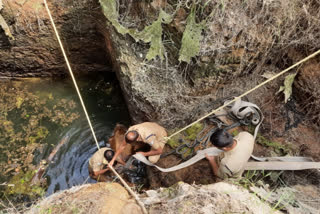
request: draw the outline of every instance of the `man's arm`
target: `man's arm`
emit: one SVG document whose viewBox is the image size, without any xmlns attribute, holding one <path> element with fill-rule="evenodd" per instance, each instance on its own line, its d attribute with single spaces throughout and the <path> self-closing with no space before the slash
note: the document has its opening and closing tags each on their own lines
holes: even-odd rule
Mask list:
<svg viewBox="0 0 320 214">
<path fill-rule="evenodd" d="M 114 156 L 110 162 L 109 162 L 108 166 L 113 166 L 114 162 L 117 158 L 118 157 L 122 152 L 125 148 L 126 147 L 126 143 L 124 139 L 123 141 L 119 149 L 120 150 L 117 150 Z M 120 158 L 117 159 L 119 159 L 123 160 Z M 120 162 L 121 164 L 121 161 Z"/>
<path fill-rule="evenodd" d="M 105 172 L 109 170 L 109 168 L 105 168 L 107 169 L 103 169 L 98 171 L 93 171 L 93 175 L 96 176 L 98 176 L 105 173 Z"/>
<path fill-rule="evenodd" d="M 162 154 L 163 150 L 160 146 L 159 148 L 155 150 L 151 150 L 148 152 L 136 152 L 142 154 L 144 156 L 150 156 Z"/>
<path fill-rule="evenodd" d="M 125 165 L 126 163 L 121 157 L 120 155 L 116 160 L 118 160 L 116 161 L 122 165 Z"/>
<path fill-rule="evenodd" d="M 215 160 L 215 156 L 208 156 L 206 153 L 205 155 L 206 159 L 208 160 L 212 168 L 213 172 L 215 176 L 218 176 L 218 171 L 219 167 L 216 162 Z"/>
</svg>

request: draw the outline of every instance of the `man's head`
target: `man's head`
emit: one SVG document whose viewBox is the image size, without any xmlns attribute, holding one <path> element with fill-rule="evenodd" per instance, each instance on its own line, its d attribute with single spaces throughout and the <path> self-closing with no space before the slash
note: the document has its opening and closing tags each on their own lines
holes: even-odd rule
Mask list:
<svg viewBox="0 0 320 214">
<path fill-rule="evenodd" d="M 220 149 L 227 149 L 232 147 L 234 141 L 232 135 L 228 133 L 228 132 L 223 129 L 218 129 L 211 135 L 210 140 L 212 144 L 216 147 Z"/>
<path fill-rule="evenodd" d="M 106 150 L 104 153 L 105 160 L 106 159 L 109 163 L 111 161 L 114 155 L 114 151 L 112 150 Z"/>
<path fill-rule="evenodd" d="M 139 137 L 139 133 L 137 131 L 133 130 L 129 131 L 128 131 L 125 136 L 125 139 L 126 143 L 130 144 L 135 142 L 137 141 Z"/>
</svg>

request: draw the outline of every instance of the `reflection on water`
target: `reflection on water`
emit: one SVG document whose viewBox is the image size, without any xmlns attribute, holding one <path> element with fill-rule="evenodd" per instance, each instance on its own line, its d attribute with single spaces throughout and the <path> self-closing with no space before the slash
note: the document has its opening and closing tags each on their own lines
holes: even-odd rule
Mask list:
<svg viewBox="0 0 320 214">
<path fill-rule="evenodd" d="M 53 161 L 49 166 L 46 175 L 49 179 L 50 184 L 47 191 L 47 194 L 51 194 L 56 191 L 66 189 L 71 187 L 77 185 L 83 184 L 84 182 L 91 183 L 96 182 L 90 178 L 88 172 L 88 160 L 97 150 L 96 144 L 93 140 L 91 130 L 85 125 L 87 120 L 80 120 L 73 124 L 71 128 L 61 135 L 60 138 L 63 138 L 65 136 L 69 136 L 68 140 L 66 143 L 59 151 L 56 155 Z M 95 123 L 94 128 L 98 139 L 105 139 L 112 131 L 112 124 L 107 125 Z M 101 141 L 100 146 L 105 146 L 103 141 Z"/>
<path fill-rule="evenodd" d="M 36 107 L 40 109 L 48 109 L 44 112 L 40 111 L 32 112 L 33 107 L 26 107 L 27 110 L 22 110 L 29 97 L 22 97 L 20 102 L 21 94 L 11 93 L 13 97 L 14 106 L 20 104 L 19 108 L 12 108 L 8 114 L 7 120 L 12 122 L 10 129 L 14 128 L 23 121 L 35 126 L 31 126 L 30 130 L 34 130 L 39 126 L 45 127 L 46 132 L 40 143 L 39 138 L 31 136 L 37 146 L 33 153 L 33 165 L 38 165 L 41 160 L 46 159 L 54 148 L 64 137 L 69 136 L 67 141 L 56 154 L 52 161 L 49 165 L 45 174 L 48 179 L 49 183 L 47 194 L 87 182 L 96 182 L 88 177 L 88 160 L 97 149 L 90 130 L 71 80 L 51 80 L 29 81 L 23 81 L 18 84 L 23 85 L 27 85 L 28 96 L 35 96 L 39 102 Z M 110 73 L 103 76 L 98 75 L 82 78 L 78 80 L 79 86 L 96 134 L 99 141 L 107 141 L 116 123 L 129 124 L 129 116 L 119 88 L 114 75 Z M 8 163 L 16 164 L 9 153 L 14 151 L 5 152 L 1 150 L 1 165 L 7 167 Z M 1 177 L 2 182 L 16 174 L 28 170 L 21 167 L 21 171 L 8 171 L 7 176 Z M 73 107 L 71 114 L 66 114 L 65 108 Z M 25 142 L 18 146 L 30 147 L 30 142 Z M 2 86 L 9 84 L 13 89 L 12 82 L 1 82 Z M 5 138 L 0 144 L 4 149 L 6 140 Z M 75 112 L 81 116 L 77 119 L 73 118 Z M 23 126 L 19 128 L 19 133 L 25 131 Z M 46 113 L 51 116 L 42 116 Z M 41 101 L 43 97 L 47 101 Z M 36 117 L 41 113 L 42 117 Z M 34 121 L 30 120 L 34 117 Z M 16 165 L 19 164 L 19 159 Z"/>
</svg>

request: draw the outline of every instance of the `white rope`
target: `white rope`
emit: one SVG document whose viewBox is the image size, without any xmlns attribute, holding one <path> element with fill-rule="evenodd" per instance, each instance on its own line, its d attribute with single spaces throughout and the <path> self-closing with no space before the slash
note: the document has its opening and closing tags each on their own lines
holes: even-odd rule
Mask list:
<svg viewBox="0 0 320 214">
<path fill-rule="evenodd" d="M 307 57 L 306 57 L 295 64 L 291 66 L 263 82 L 251 89 L 245 92 L 241 95 L 239 97 L 235 97 L 234 99 L 229 102 L 228 102 L 204 116 L 192 123 L 188 125 L 167 137 L 164 139 L 169 139 L 181 132 L 192 126 L 197 123 L 201 121 L 207 117 L 228 106 L 237 100 L 249 94 L 250 93 L 266 84 L 282 75 L 283 74 L 296 67 L 306 61 L 314 57 L 320 53 L 320 50 L 319 50 L 315 52 Z"/>
<path fill-rule="evenodd" d="M 88 114 L 84 103 L 79 89 L 76 81 L 74 77 L 73 72 L 66 54 L 62 43 L 59 34 L 57 30 L 53 19 L 49 8 L 46 0 L 43 0 L 53 28 L 58 41 L 65 60 L 70 74 L 72 78 L 75 87 L 79 98 L 86 117 L 89 125 L 97 147 L 100 151 L 100 147 L 97 140 L 95 133 Z M 134 192 L 128 185 L 115 170 L 112 166 L 109 166 L 109 167 L 113 173 L 117 176 L 125 187 L 133 196 L 142 209 L 143 213 L 147 214 L 148 213 L 144 205 L 139 198 L 137 194 L 134 193 Z"/>
<path fill-rule="evenodd" d="M 57 30 L 53 19 L 49 8 L 47 4 L 46 0 L 43 0 L 47 11 L 53 28 L 61 49 L 63 55 L 65 60 L 70 74 L 75 87 L 79 98 L 83 109 L 89 125 L 93 136 L 97 147 L 100 149 L 99 143 L 98 142 L 92 125 L 88 114 L 79 89 L 77 83 L 73 74 L 73 72 L 66 54 L 62 43 L 58 32 Z"/>
</svg>

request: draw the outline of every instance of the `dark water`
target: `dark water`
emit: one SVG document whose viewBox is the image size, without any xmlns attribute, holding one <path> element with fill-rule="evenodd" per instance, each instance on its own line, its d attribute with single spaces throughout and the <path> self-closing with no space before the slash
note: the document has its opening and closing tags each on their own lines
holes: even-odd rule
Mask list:
<svg viewBox="0 0 320 214">
<path fill-rule="evenodd" d="M 43 148 L 35 151 L 34 155 L 33 164 L 38 165 L 40 161 L 46 159 L 58 143 L 63 139 L 67 137 L 67 141 L 58 151 L 49 165 L 44 175 L 48 179 L 49 187 L 48 185 L 47 196 L 58 190 L 61 190 L 85 183 L 93 183 L 95 180 L 90 179 L 88 173 L 88 162 L 93 153 L 97 151 L 96 145 L 81 106 L 72 82 L 70 79 L 58 80 L 51 80 L 29 81 L 18 84 L 28 85 L 31 93 L 39 97 L 54 97 L 40 107 L 51 109 L 62 100 L 73 101 L 77 104 L 76 108 L 72 110 L 80 114 L 79 118 L 75 120 L 67 126 L 63 127 L 41 118 L 39 125 L 44 126 L 50 131 L 48 135 L 41 144 L 45 144 Z M 129 122 L 129 115 L 126 106 L 122 97 L 121 91 L 115 76 L 112 72 L 107 74 L 97 74 L 85 77 L 77 78 L 79 87 L 81 92 L 98 140 L 101 146 L 105 145 L 103 141 L 107 142 L 108 138 L 117 122 L 128 126 Z M 10 115 L 10 120 L 17 124 L 26 120 L 20 118 L 21 112 L 21 108 L 11 111 Z M 11 157 L 7 157 L 3 159 L 9 162 Z M 31 116 L 27 115 L 29 120 L 32 116 L 29 112 Z M 19 96 L 13 93 L 12 96 Z"/>
<path fill-rule="evenodd" d="M 82 110 L 81 111 L 81 118 L 76 121 L 66 129 L 59 133 L 58 141 L 68 136 L 68 141 L 59 150 L 52 162 L 47 169 L 46 177 L 48 178 L 49 184 L 47 195 L 51 194 L 58 190 L 68 189 L 73 186 L 85 183 L 94 183 L 97 181 L 90 179 L 88 172 L 88 162 L 90 158 L 97 150 L 97 148 L 87 121 Z M 89 79 L 80 79 L 79 81 L 82 95 L 86 106 L 98 140 L 101 147 L 105 146 L 105 143 L 111 135 L 114 127 L 116 123 L 129 124 L 129 116 L 124 101 L 121 96 L 120 89 L 116 84 L 115 77 L 111 75 L 107 76 L 93 77 Z M 75 93 L 75 90 L 71 89 L 69 93 Z"/>
</svg>

